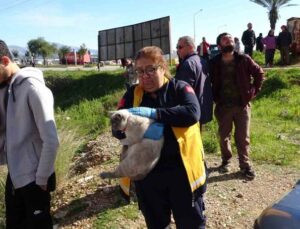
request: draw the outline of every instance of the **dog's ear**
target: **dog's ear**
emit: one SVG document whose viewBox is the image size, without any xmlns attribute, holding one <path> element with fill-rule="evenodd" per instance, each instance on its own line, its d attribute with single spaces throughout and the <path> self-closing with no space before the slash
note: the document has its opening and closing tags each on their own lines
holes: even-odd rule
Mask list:
<svg viewBox="0 0 300 229">
<path fill-rule="evenodd" d="M 110 121 L 111 119 L 111 123 L 112 127 L 114 125 L 119 125 L 124 119 L 124 117 L 119 113 L 114 113 L 111 117 Z"/>
<path fill-rule="evenodd" d="M 112 117 L 112 115 L 117 111 L 108 111 L 109 116 Z"/>
</svg>

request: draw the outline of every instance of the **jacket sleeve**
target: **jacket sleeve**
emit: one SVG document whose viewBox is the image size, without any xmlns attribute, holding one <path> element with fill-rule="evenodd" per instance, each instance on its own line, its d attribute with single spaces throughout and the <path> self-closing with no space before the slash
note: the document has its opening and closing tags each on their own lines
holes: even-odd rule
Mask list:
<svg viewBox="0 0 300 229">
<path fill-rule="evenodd" d="M 253 81 L 252 86 L 253 86 L 255 90 L 254 92 L 254 96 L 258 95 L 257 94 L 261 89 L 264 78 L 264 72 L 262 68 L 249 57 L 248 60 L 250 62 L 249 66 L 250 66 L 249 70 L 252 77 L 253 77 Z"/>
<path fill-rule="evenodd" d="M 181 66 L 179 71 L 176 72 L 175 78 L 179 80 L 182 80 L 186 82 L 192 86 L 194 88 L 196 76 L 196 71 L 194 66 L 193 66 L 191 61 L 187 60 L 183 62 L 182 66 Z"/>
<path fill-rule="evenodd" d="M 0 88 L 0 165 L 2 165 L 6 163 L 6 157 L 4 148 L 5 142 L 5 133 L 6 135 L 5 129 L 6 121 L 5 103 L 4 99 L 6 90 L 5 88 Z"/>
<path fill-rule="evenodd" d="M 177 127 L 187 127 L 192 125 L 199 121 L 200 117 L 200 109 L 198 100 L 192 87 L 188 84 L 186 82 L 178 81 L 176 87 L 176 101 L 177 105 L 172 107 L 166 108 L 157 108 L 157 114 L 158 118 L 157 121 L 166 124 Z"/>
<path fill-rule="evenodd" d="M 43 85 L 36 86 L 32 86 L 28 96 L 29 101 L 29 105 L 33 114 L 36 125 L 40 136 L 42 140 L 42 147 L 40 159 L 36 174 L 36 183 L 39 185 L 43 185 L 47 184 L 48 177 L 50 176 L 53 171 L 54 165 L 59 143 L 54 116 L 54 111 L 53 106 L 54 104 L 52 92 L 48 88 Z"/>
<path fill-rule="evenodd" d="M 256 36 L 254 31 L 252 31 L 253 33 L 253 38 L 254 36 L 253 43 L 252 45 L 254 46 L 256 42 Z"/>
<path fill-rule="evenodd" d="M 216 70 L 220 69 L 219 68 L 218 64 L 217 64 L 219 59 L 221 58 L 220 54 L 218 54 L 218 55 L 209 61 L 209 76 L 211 81 L 212 91 L 213 101 L 216 103 L 218 103 L 220 99 L 219 96 L 219 81 L 217 77 Z"/>
</svg>

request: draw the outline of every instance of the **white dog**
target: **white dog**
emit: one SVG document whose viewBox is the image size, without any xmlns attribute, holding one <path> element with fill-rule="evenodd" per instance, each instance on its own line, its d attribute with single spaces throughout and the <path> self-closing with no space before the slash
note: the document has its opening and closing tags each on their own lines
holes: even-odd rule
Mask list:
<svg viewBox="0 0 300 229">
<path fill-rule="evenodd" d="M 102 179 L 108 178 L 130 177 L 133 180 L 139 180 L 144 178 L 154 167 L 157 163 L 159 159 L 164 140 L 163 137 L 159 140 L 155 140 L 143 138 L 144 135 L 150 124 L 154 122 L 154 120 L 147 118 L 131 114 L 128 110 L 125 109 L 111 112 L 111 121 L 112 129 L 116 131 L 119 130 L 125 132 L 126 138 L 120 140 L 121 144 L 123 145 L 120 158 L 121 158 L 120 163 L 114 171 L 108 172 L 102 172 L 100 175 Z"/>
</svg>

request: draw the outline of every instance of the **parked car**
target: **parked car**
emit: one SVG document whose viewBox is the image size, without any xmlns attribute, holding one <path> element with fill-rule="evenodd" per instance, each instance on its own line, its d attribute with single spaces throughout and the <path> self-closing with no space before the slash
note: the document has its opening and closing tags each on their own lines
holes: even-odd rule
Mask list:
<svg viewBox="0 0 300 229">
<path fill-rule="evenodd" d="M 298 180 L 296 186 L 286 195 L 278 201 L 264 210 L 260 215 L 255 221 L 254 225 L 254 229 L 300 229 L 300 180 Z M 284 180 L 282 183 L 284 184 Z"/>
<path fill-rule="evenodd" d="M 209 59 L 211 59 L 220 53 L 220 51 L 217 44 L 211 44 L 209 48 L 210 52 L 209 57 Z"/>
</svg>

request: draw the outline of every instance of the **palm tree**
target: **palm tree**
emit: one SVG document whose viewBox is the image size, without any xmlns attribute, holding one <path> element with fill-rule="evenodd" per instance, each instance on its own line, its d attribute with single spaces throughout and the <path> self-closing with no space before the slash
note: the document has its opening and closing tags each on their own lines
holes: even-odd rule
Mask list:
<svg viewBox="0 0 300 229">
<path fill-rule="evenodd" d="M 298 4 L 287 4 L 292 0 L 249 0 L 268 9 L 268 16 L 270 21 L 270 25 L 271 29 L 275 30 L 276 23 L 279 17 L 279 8 L 284 7 L 292 6 L 296 6 Z"/>
</svg>

